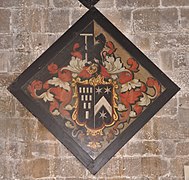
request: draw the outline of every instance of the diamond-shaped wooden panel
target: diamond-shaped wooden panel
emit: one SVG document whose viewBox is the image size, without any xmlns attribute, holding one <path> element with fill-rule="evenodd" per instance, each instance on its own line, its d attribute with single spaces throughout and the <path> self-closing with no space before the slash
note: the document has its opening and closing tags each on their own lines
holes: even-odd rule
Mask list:
<svg viewBox="0 0 189 180">
<path fill-rule="evenodd" d="M 94 174 L 136 133 L 149 121 L 149 119 L 180 89 L 157 67 L 113 25 L 95 8 L 93 7 L 45 52 L 27 69 L 17 78 L 9 88 L 10 92 L 35 116 L 39 119 L 40 122 L 76 156 L 90 172 Z"/>
</svg>

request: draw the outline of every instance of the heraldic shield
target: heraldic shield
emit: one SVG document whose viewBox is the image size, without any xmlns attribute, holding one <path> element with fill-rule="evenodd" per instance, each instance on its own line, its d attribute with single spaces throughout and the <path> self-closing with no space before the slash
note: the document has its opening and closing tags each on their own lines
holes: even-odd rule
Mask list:
<svg viewBox="0 0 189 180">
<path fill-rule="evenodd" d="M 164 74 L 112 24 L 95 8 L 93 7 L 58 40 L 25 71 L 19 77 L 9 88 L 9 89 L 32 114 L 38 118 L 42 124 L 74 154 L 93 175 L 155 114 L 179 89 L 168 77 Z"/>
<path fill-rule="evenodd" d="M 117 95 L 115 91 L 115 82 L 111 81 L 109 82 L 105 81 L 103 77 L 98 76 L 97 79 L 93 78 L 92 79 L 88 81 L 84 81 L 84 83 L 77 83 L 76 91 L 75 95 L 78 99 L 76 103 L 76 109 L 73 115 L 73 118 L 79 125 L 84 126 L 88 129 L 88 131 L 92 133 L 96 133 L 101 131 L 106 127 L 112 126 L 118 119 L 118 115 L 116 110 L 117 106 L 116 101 Z M 94 81 L 97 80 L 96 82 Z"/>
</svg>

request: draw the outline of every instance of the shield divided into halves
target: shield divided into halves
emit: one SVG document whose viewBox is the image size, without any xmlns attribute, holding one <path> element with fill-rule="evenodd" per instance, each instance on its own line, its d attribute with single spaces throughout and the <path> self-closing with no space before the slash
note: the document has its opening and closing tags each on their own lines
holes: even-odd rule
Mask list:
<svg viewBox="0 0 189 180">
<path fill-rule="evenodd" d="M 87 129 L 96 130 L 103 129 L 104 127 L 111 126 L 114 122 L 115 120 L 113 114 L 115 113 L 113 105 L 113 97 L 114 97 L 113 93 L 114 93 L 112 84 L 102 84 L 94 86 L 93 85 L 85 84 L 78 84 L 77 86 L 78 98 L 77 119 L 77 123 L 82 126 L 85 125 Z"/>
</svg>

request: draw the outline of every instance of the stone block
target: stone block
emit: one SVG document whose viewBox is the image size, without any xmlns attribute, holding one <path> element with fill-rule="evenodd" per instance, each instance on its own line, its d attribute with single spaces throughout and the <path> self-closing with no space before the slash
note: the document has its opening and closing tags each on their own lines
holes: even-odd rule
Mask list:
<svg viewBox="0 0 189 180">
<path fill-rule="evenodd" d="M 18 33 L 16 34 L 23 32 L 27 32 L 29 29 L 29 23 L 31 22 L 26 21 L 27 13 L 27 12 L 26 8 L 22 8 L 20 9 L 13 9 L 12 12 L 12 33 Z"/>
<path fill-rule="evenodd" d="M 170 50 L 164 50 L 160 51 L 160 66 L 162 70 L 167 71 L 172 71 L 173 69 L 173 64 L 172 66 L 173 62 L 173 52 Z"/>
<path fill-rule="evenodd" d="M 9 176 L 10 177 L 6 179 L 21 179 L 28 180 L 33 178 L 29 175 L 33 172 L 32 171 L 30 164 L 30 160 L 26 160 L 24 159 L 20 160 L 14 159 L 8 159 L 7 157 L 7 166 L 9 169 L 9 173 L 8 171 Z"/>
<path fill-rule="evenodd" d="M 92 180 L 93 178 L 88 177 L 90 178 L 77 178 L 75 177 L 71 178 L 73 177 L 68 178 L 70 177 L 66 178 L 66 180 Z M 65 178 L 57 178 L 59 179 L 55 179 L 58 180 L 65 180 Z M 105 180 L 105 179 L 104 178 L 104 180 Z"/>
<path fill-rule="evenodd" d="M 121 158 L 117 158 L 113 157 L 101 170 L 97 173 L 97 177 L 110 177 L 117 176 L 119 177 L 124 176 L 125 171 L 124 168 L 124 163 L 125 163 L 123 159 Z"/>
<path fill-rule="evenodd" d="M 52 163 L 53 163 L 54 166 L 52 167 L 53 169 L 52 168 L 55 178 L 56 176 L 61 177 L 66 177 L 66 178 L 68 177 L 73 178 L 77 177 L 78 178 L 83 178 L 85 176 L 86 170 L 85 172 L 85 167 L 79 162 L 75 159 L 77 158 L 68 158 L 66 159 L 54 159 Z"/>
<path fill-rule="evenodd" d="M 189 85 L 189 72 L 188 70 L 184 70 L 182 71 L 174 71 L 174 73 L 170 76 L 175 83 L 180 87 L 182 91 L 188 91 Z"/>
<path fill-rule="evenodd" d="M 145 154 L 151 155 L 149 154 L 154 155 L 159 155 L 161 152 L 162 151 L 161 144 L 157 141 L 129 141 L 129 143 L 125 146 L 127 146 L 126 150 L 126 154 L 131 156 L 136 155 L 147 155 Z"/>
<path fill-rule="evenodd" d="M 0 9 L 0 25 L 1 23 L 0 29 L 0 33 L 9 33 L 10 31 L 10 20 L 11 14 L 10 10 L 6 9 Z"/>
<path fill-rule="evenodd" d="M 1 123 L 0 130 L 0 135 L 1 139 L 0 137 L 1 140 L 6 140 L 8 132 L 7 134 L 7 131 L 6 126 L 7 128 L 6 123 L 7 123 L 5 118 L 0 118 L 0 125 Z"/>
<path fill-rule="evenodd" d="M 162 0 L 162 5 L 165 6 L 188 6 L 189 4 L 189 0 Z"/>
<path fill-rule="evenodd" d="M 30 22 L 29 23 L 28 25 L 29 27 L 29 31 L 32 32 L 42 32 L 44 29 L 44 17 L 43 19 L 44 14 L 45 14 L 43 9 L 35 8 L 31 9 L 29 9 L 28 13 L 27 11 L 26 21 Z M 40 0 L 39 2 L 41 2 Z"/>
<path fill-rule="evenodd" d="M 14 178 L 15 179 L 31 179 L 30 175 L 32 172 L 30 162 L 33 160 L 29 160 L 23 159 L 24 160 L 15 161 L 15 160 L 11 163 L 13 164 L 12 171 Z"/>
<path fill-rule="evenodd" d="M 176 31 L 178 28 L 178 13 L 176 8 L 166 8 L 162 9 L 139 9 L 134 11 L 133 13 L 134 31 L 142 31 L 146 32 L 147 31 L 151 32 L 164 31 Z"/>
<path fill-rule="evenodd" d="M 10 1 L 5 0 L 1 0 L 0 3 L 0 7 L 18 7 L 22 6 L 23 1 L 21 0 L 8 0 Z"/>
<path fill-rule="evenodd" d="M 45 30 L 46 32 L 55 33 L 62 33 L 68 29 L 69 25 L 69 10 L 65 9 L 52 9 L 45 13 Z"/>
<path fill-rule="evenodd" d="M 55 137 L 42 125 L 38 120 L 37 123 L 37 127 L 36 132 L 37 130 L 36 134 L 37 132 L 37 140 L 40 141 L 46 141 L 44 140 L 53 141 L 57 141 Z"/>
<path fill-rule="evenodd" d="M 174 157 L 176 153 L 176 149 L 175 145 L 176 143 L 172 140 L 162 140 L 162 145 L 163 149 L 162 147 L 163 153 L 163 155 L 166 157 Z"/>
<path fill-rule="evenodd" d="M 189 156 L 185 156 L 187 157 L 177 157 L 173 159 L 171 159 L 170 164 L 170 174 L 173 176 L 175 176 L 179 178 L 180 176 L 180 178 L 184 178 L 184 165 L 189 165 Z"/>
<path fill-rule="evenodd" d="M 180 124 L 180 137 L 184 139 L 185 139 L 189 138 L 189 129 L 188 131 L 189 127 L 189 123 L 187 124 Z"/>
<path fill-rule="evenodd" d="M 40 32 L 45 31 L 44 22 L 46 19 L 46 14 L 47 10 L 38 8 L 28 8 L 24 7 L 26 8 L 14 9 L 12 11 L 12 32 L 16 34 L 24 33 L 29 32 Z"/>
<path fill-rule="evenodd" d="M 33 178 L 40 178 L 49 177 L 50 175 L 50 163 L 48 159 L 42 158 L 38 158 L 40 159 L 36 159 L 32 161 L 30 161 L 29 165 L 30 169 L 30 173 Z"/>
<path fill-rule="evenodd" d="M 154 41 L 152 42 L 154 45 L 156 49 L 169 48 L 181 48 L 189 46 L 189 40 L 188 35 L 184 34 L 166 34 L 160 33 L 162 34 L 159 34 L 154 37 Z"/>
<path fill-rule="evenodd" d="M 135 180 L 152 180 L 150 178 L 146 177 L 142 176 L 144 177 L 137 177 L 133 179 Z M 131 178 L 130 180 L 132 180 Z"/>
<path fill-rule="evenodd" d="M 187 108 L 179 108 L 178 113 L 178 118 L 179 122 L 185 124 L 189 124 L 188 118 L 189 116 L 189 109 Z"/>
<path fill-rule="evenodd" d="M 173 118 L 166 117 L 156 118 L 158 117 L 154 118 L 154 125 L 153 127 L 154 131 L 154 135 L 156 138 L 157 139 L 179 139 L 180 135 L 179 134 L 179 124 L 177 120 Z"/>
<path fill-rule="evenodd" d="M 156 7 L 160 5 L 160 4 L 159 0 L 116 0 L 116 5 L 118 8 L 127 7 Z"/>
<path fill-rule="evenodd" d="M 143 141 L 142 143 L 142 147 L 143 151 L 142 154 L 160 155 L 162 152 L 162 150 L 160 142 L 156 141 Z"/>
<path fill-rule="evenodd" d="M 31 47 L 30 46 L 31 38 L 31 34 L 29 33 L 18 33 L 20 34 L 15 34 L 13 37 L 13 48 L 17 51 L 21 52 L 25 51 L 26 52 L 30 51 Z"/>
<path fill-rule="evenodd" d="M 168 173 L 169 171 L 168 167 L 168 163 L 163 159 L 162 159 L 159 157 L 143 157 L 142 156 L 141 161 L 142 172 L 144 176 L 153 177 L 157 177 L 162 176 Z"/>
<path fill-rule="evenodd" d="M 140 33 L 139 35 L 138 33 L 134 35 L 130 40 L 142 51 L 147 51 L 151 49 L 151 36 L 150 38 L 149 34 L 144 34 Z"/>
<path fill-rule="evenodd" d="M 69 158 L 73 157 L 73 155 L 63 144 L 58 141 L 57 142 L 57 147 L 58 145 L 57 149 L 57 153 L 56 153 L 58 157 L 63 158 Z"/>
<path fill-rule="evenodd" d="M 161 177 L 157 180 L 183 180 L 183 178 L 174 177 L 174 176 L 167 175 L 162 177 Z"/>
<path fill-rule="evenodd" d="M 111 179 L 116 180 L 132 180 L 132 178 L 126 177 L 121 177 L 113 176 L 115 177 L 105 178 L 99 178 L 99 180 L 102 180 L 100 179 L 105 180 L 113 180 Z M 92 179 L 91 178 L 91 180 L 92 180 Z M 93 178 L 93 180 L 94 180 L 94 179 Z M 136 180 L 137 180 L 137 179 L 136 178 Z"/>
<path fill-rule="evenodd" d="M 0 157 L 2 157 L 6 155 L 5 146 L 6 148 L 6 142 L 1 136 L 0 141 Z"/>
<path fill-rule="evenodd" d="M 18 141 L 8 141 L 10 142 L 6 142 L 5 151 L 6 151 L 6 155 L 8 158 L 17 160 L 20 159 L 20 160 L 27 157 L 25 155 L 26 147 L 25 149 L 26 144 L 22 142 Z"/>
<path fill-rule="evenodd" d="M 189 142 L 179 142 L 176 147 L 176 153 L 177 155 L 188 156 L 189 154 Z"/>
<path fill-rule="evenodd" d="M 181 13 L 181 25 L 183 29 L 189 30 L 189 9 L 187 8 L 182 8 L 180 9 Z"/>
<path fill-rule="evenodd" d="M 29 52 L 14 52 L 13 56 L 10 60 L 10 72 L 19 73 L 23 72 L 31 63 L 31 53 Z"/>
<path fill-rule="evenodd" d="M 19 118 L 34 118 L 34 117 L 21 103 L 17 100 L 16 100 L 15 104 L 15 108 L 16 112 L 15 110 L 15 116 Z"/>
<path fill-rule="evenodd" d="M 177 100 L 176 96 L 173 96 L 160 110 L 156 115 L 159 116 L 163 116 L 161 115 L 166 116 L 172 116 L 177 114 Z"/>
<path fill-rule="evenodd" d="M 28 23 L 29 22 L 25 23 L 25 15 L 27 11 L 25 10 L 27 9 L 13 9 L 12 12 L 12 33 L 19 33 L 25 31 L 27 31 L 29 29 L 28 27 Z"/>
<path fill-rule="evenodd" d="M 49 47 L 60 37 L 58 35 L 52 34 L 48 34 L 48 47 Z"/>
<path fill-rule="evenodd" d="M 4 34 L 0 34 L 0 49 L 9 49 L 13 47 L 13 43 L 12 36 L 10 35 Z"/>
<path fill-rule="evenodd" d="M 15 103 L 12 97 L 8 91 L 9 90 L 7 90 L 3 88 L 4 89 L 0 89 L 0 103 L 1 101 L 0 106 L 0 117 L 3 118 L 12 117 L 15 113 Z"/>
<path fill-rule="evenodd" d="M 9 168 L 7 164 L 6 159 L 2 157 L 1 159 L 0 157 L 0 178 L 4 180 L 5 179 L 9 179 L 10 178 L 9 169 Z"/>
<path fill-rule="evenodd" d="M 143 128 L 139 129 L 141 130 L 137 132 L 133 138 L 134 139 L 140 139 L 144 140 L 142 139 L 151 140 L 156 139 L 155 135 L 154 137 L 153 128 L 153 122 L 154 120 L 153 119 L 151 120 L 146 124 L 145 124 Z"/>
<path fill-rule="evenodd" d="M 140 157 L 126 157 L 123 159 L 124 165 L 124 176 L 131 177 L 137 176 L 141 176 L 142 174 L 141 159 Z"/>
<path fill-rule="evenodd" d="M 26 142 L 24 143 L 34 141 L 36 138 L 36 121 L 32 119 L 24 119 L 18 118 L 20 119 L 15 118 L 11 118 L 9 119 L 5 119 L 6 131 L 7 140 L 10 141 L 17 141 L 24 142 L 22 141 Z"/>
<path fill-rule="evenodd" d="M 60 0 L 53 0 L 53 3 L 55 7 L 60 8 L 66 8 L 67 7 L 68 8 L 73 7 L 74 8 L 79 7 L 79 1 L 75 0 L 69 1 L 71 0 L 62 0 L 64 1 Z"/>
<path fill-rule="evenodd" d="M 174 55 L 174 69 L 177 70 L 188 70 L 189 68 L 189 53 L 187 49 L 186 50 L 184 49 L 180 49 L 176 51 Z"/>
<path fill-rule="evenodd" d="M 18 146 L 19 150 L 18 148 L 19 153 L 16 154 L 18 155 L 17 158 L 19 160 L 30 160 L 35 157 L 33 156 L 31 147 L 34 142 L 32 138 L 31 137 L 31 142 L 30 140 L 28 141 L 20 142 L 16 141 L 10 142 L 14 144 L 14 143 L 18 143 L 19 144 Z"/>
<path fill-rule="evenodd" d="M 147 51 L 142 52 L 156 65 L 159 67 L 160 66 L 160 62 L 159 57 L 157 51 L 150 50 L 149 52 L 149 50 Z"/>
<path fill-rule="evenodd" d="M 35 49 L 37 50 L 33 50 L 35 51 L 31 52 L 30 57 L 31 55 L 31 58 L 30 61 L 31 59 L 30 63 L 32 63 L 38 59 L 36 58 L 39 58 L 47 49 L 44 48 L 39 46 L 40 47 Z"/>
<path fill-rule="evenodd" d="M 5 73 L 9 71 L 9 65 L 11 64 L 9 64 L 11 59 L 12 59 L 13 54 L 12 51 L 5 50 L 7 51 L 3 50 L 5 51 L 0 51 L 0 73 Z"/>
<path fill-rule="evenodd" d="M 125 154 L 130 156 L 135 155 L 141 155 L 143 150 L 142 145 L 142 141 L 132 141 L 132 139 L 124 146 L 126 147 L 125 150 Z"/>
<path fill-rule="evenodd" d="M 103 0 L 101 0 L 94 6 L 99 9 L 102 8 L 104 8 L 108 9 L 109 8 L 113 8 L 114 6 L 114 0 L 108 0 L 110 1 Z"/>
<path fill-rule="evenodd" d="M 57 157 L 58 156 L 57 152 L 58 154 L 58 144 L 56 143 L 39 142 L 33 142 L 31 146 L 31 150 L 32 154 L 35 158 L 41 158 L 39 157 L 43 158 L 41 157 L 45 158 L 47 156 L 53 158 L 53 157 Z"/>
<path fill-rule="evenodd" d="M 71 17 L 71 25 L 72 25 L 78 21 L 87 11 L 87 9 L 85 8 L 81 8 L 77 9 L 78 8 L 74 9 L 70 15 Z"/>
<path fill-rule="evenodd" d="M 48 7 L 49 3 L 49 1 L 47 0 L 39 0 L 41 1 L 37 0 L 28 0 L 24 2 L 27 7 L 29 6 L 38 7 L 38 8 L 40 7 L 44 8 L 42 7 Z"/>
<path fill-rule="evenodd" d="M 102 9 L 101 11 L 105 17 L 111 21 L 111 23 L 119 29 L 122 33 L 126 32 L 130 32 L 131 30 L 131 10 L 127 9 L 127 10 L 125 9 L 121 10 L 113 9 L 109 10 L 111 9 L 105 10 L 107 9 Z"/>
<path fill-rule="evenodd" d="M 189 108 L 189 92 L 184 92 L 181 94 L 179 94 L 179 106 L 183 108 Z"/>
<path fill-rule="evenodd" d="M 32 34 L 31 39 L 31 46 L 34 51 L 37 51 L 43 49 L 47 49 L 48 47 L 48 35 L 44 34 Z"/>
</svg>

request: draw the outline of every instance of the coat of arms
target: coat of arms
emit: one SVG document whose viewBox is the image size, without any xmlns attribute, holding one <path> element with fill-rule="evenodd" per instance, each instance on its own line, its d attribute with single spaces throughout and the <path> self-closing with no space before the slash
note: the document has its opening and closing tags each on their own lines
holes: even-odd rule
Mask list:
<svg viewBox="0 0 189 180">
<path fill-rule="evenodd" d="M 165 75 L 141 52 L 122 34 L 95 8 L 92 8 L 74 25 L 15 81 L 10 87 L 10 91 L 37 117 L 94 175 L 140 128 L 180 89 Z"/>
<path fill-rule="evenodd" d="M 164 88 L 157 80 L 141 67 L 139 63 L 125 51 L 123 51 L 119 44 L 106 33 L 102 31 L 98 24 L 94 21 L 78 36 L 77 40 L 70 45 L 70 50 L 69 54 L 70 60 L 69 64 L 64 66 L 58 65 L 55 60 L 47 66 L 50 75 L 48 79 L 44 82 L 37 79 L 33 80 L 27 87 L 28 91 L 33 98 L 40 99 L 49 106 L 49 111 L 55 116 L 63 117 L 65 126 L 71 130 L 70 132 L 72 136 L 76 138 L 78 143 L 94 158 L 106 148 L 111 141 L 112 141 L 125 129 L 144 111 L 147 106 L 163 92 Z M 145 72 L 146 76 L 142 77 L 140 72 Z"/>
</svg>

